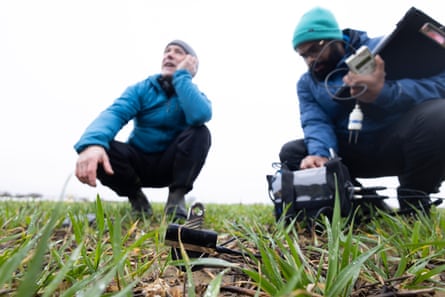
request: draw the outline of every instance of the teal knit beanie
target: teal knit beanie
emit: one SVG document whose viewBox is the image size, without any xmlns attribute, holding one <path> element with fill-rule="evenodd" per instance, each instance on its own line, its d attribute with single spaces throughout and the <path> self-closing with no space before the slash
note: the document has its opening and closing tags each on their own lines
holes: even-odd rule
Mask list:
<svg viewBox="0 0 445 297">
<path fill-rule="evenodd" d="M 305 42 L 317 40 L 328 39 L 337 39 L 341 40 L 343 36 L 342 32 L 333 14 L 329 10 L 319 7 L 315 7 L 304 14 L 301 18 L 295 29 L 293 36 L 292 44 L 294 49 L 301 44 Z"/>
</svg>

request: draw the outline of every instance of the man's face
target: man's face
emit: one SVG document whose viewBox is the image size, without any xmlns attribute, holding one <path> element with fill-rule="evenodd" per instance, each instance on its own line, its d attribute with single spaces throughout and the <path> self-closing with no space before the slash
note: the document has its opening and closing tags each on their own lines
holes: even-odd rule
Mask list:
<svg viewBox="0 0 445 297">
<path fill-rule="evenodd" d="M 309 70 L 319 81 L 323 81 L 330 72 L 335 69 L 337 64 L 344 55 L 344 51 L 342 47 L 340 42 L 335 42 L 324 40 L 317 40 L 304 43 L 298 46 L 297 49 L 298 54 L 304 59 L 309 68 Z"/>
<path fill-rule="evenodd" d="M 163 57 L 162 62 L 161 72 L 162 76 L 172 76 L 176 70 L 179 63 L 183 61 L 185 58 L 187 54 L 182 47 L 172 44 L 174 45 L 168 45 L 165 49 Z"/>
</svg>

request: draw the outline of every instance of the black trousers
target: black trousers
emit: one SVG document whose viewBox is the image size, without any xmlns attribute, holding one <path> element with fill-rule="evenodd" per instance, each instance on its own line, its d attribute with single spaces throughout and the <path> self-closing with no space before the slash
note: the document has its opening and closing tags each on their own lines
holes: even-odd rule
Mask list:
<svg viewBox="0 0 445 297">
<path fill-rule="evenodd" d="M 166 151 L 158 153 L 144 153 L 130 144 L 117 141 L 110 142 L 110 149 L 107 151 L 114 173 L 113 175 L 107 175 L 100 165 L 97 173 L 99 179 L 103 185 L 108 186 L 120 196 L 130 196 L 135 194 L 141 187 L 149 187 L 156 188 L 169 187 L 169 191 L 181 190 L 187 193 L 193 188 L 193 184 L 200 172 L 204 164 L 211 145 L 211 136 L 207 126 L 203 125 L 198 127 L 191 127 L 182 132 L 170 145 Z"/>
<path fill-rule="evenodd" d="M 427 193 L 437 193 L 442 182 L 445 178 L 445 99 L 438 99 L 424 102 L 412 108 L 396 123 L 378 135 L 371 145 L 364 146 L 349 143 L 346 139 L 339 139 L 339 156 L 348 168 L 352 178 L 368 178 L 390 176 L 398 176 L 400 189 L 418 190 Z M 286 164 L 292 170 L 298 170 L 301 160 L 308 155 L 307 149 L 303 139 L 287 142 L 281 149 L 279 156 L 281 162 Z"/>
</svg>

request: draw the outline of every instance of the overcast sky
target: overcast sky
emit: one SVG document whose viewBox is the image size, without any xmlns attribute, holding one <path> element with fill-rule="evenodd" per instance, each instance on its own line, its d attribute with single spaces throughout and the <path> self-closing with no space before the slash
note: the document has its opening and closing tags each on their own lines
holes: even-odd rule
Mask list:
<svg viewBox="0 0 445 297">
<path fill-rule="evenodd" d="M 236 0 L 222 1 L 196 0 L 148 1 L 80 0 L 76 1 L 46 0 L 34 1 L 6 0 L 0 2 L 0 127 L 1 131 L 0 178 L 0 192 L 9 192 L 13 194 L 40 193 L 48 197 L 59 197 L 65 182 L 73 172 L 77 157 L 73 145 L 93 118 L 123 92 L 127 86 L 159 72 L 164 46 L 173 39 L 183 39 L 196 50 L 201 65 L 194 81 L 213 102 L 214 117 L 208 125 L 212 132 L 213 144 L 206 163 L 189 196 L 205 202 L 230 203 L 270 203 L 265 176 L 274 172 L 270 164 L 277 161 L 280 147 L 286 141 L 302 137 L 299 121 L 295 85 L 298 78 L 306 69 L 302 59 L 292 50 L 291 42 L 293 30 L 301 14 L 318 4 L 332 10 L 342 28 L 348 27 L 367 31 L 371 37 L 391 33 L 397 22 L 412 5 L 445 23 L 441 1 L 389 1 L 383 5 L 372 2 L 328 0 L 324 1 L 246 1 Z M 65 189 L 67 197 L 85 197 L 93 200 L 97 193 L 104 198 L 116 199 L 115 194 L 103 186 L 91 188 L 71 177 Z M 165 200 L 166 190 L 146 189 L 151 200 Z M 117 136 L 123 141 L 128 134 L 128 127 Z M 395 180 L 384 180 L 387 186 L 396 187 Z"/>
</svg>

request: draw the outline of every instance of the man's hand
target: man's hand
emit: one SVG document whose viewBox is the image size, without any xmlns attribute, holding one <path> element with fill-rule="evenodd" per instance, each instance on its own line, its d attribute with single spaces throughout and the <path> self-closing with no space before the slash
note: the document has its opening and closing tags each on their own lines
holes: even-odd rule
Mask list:
<svg viewBox="0 0 445 297">
<path fill-rule="evenodd" d="M 325 157 L 318 156 L 312 155 L 308 155 L 310 156 L 307 156 L 301 161 L 300 168 L 301 169 L 315 168 L 324 166 L 324 165 L 329 159 Z"/>
<path fill-rule="evenodd" d="M 76 167 L 75 174 L 79 181 L 87 184 L 94 187 L 96 186 L 96 174 L 98 165 L 101 163 L 106 173 L 111 175 L 114 174 L 107 154 L 104 148 L 100 146 L 94 145 L 88 147 L 81 152 L 76 163 Z"/>
<path fill-rule="evenodd" d="M 384 85 L 385 79 L 384 60 L 378 55 L 375 56 L 376 67 L 373 73 L 369 74 L 359 74 L 349 71 L 347 75 L 344 76 L 343 81 L 346 84 L 351 87 L 350 92 L 352 97 L 356 97 L 359 101 L 367 103 L 371 103 L 375 101 L 380 93 Z M 364 88 L 367 90 L 364 93 Z"/>
<path fill-rule="evenodd" d="M 198 66 L 198 59 L 195 57 L 191 55 L 186 55 L 186 56 L 177 66 L 177 70 L 184 69 L 188 70 L 191 74 L 193 77 L 196 74 Z"/>
</svg>

